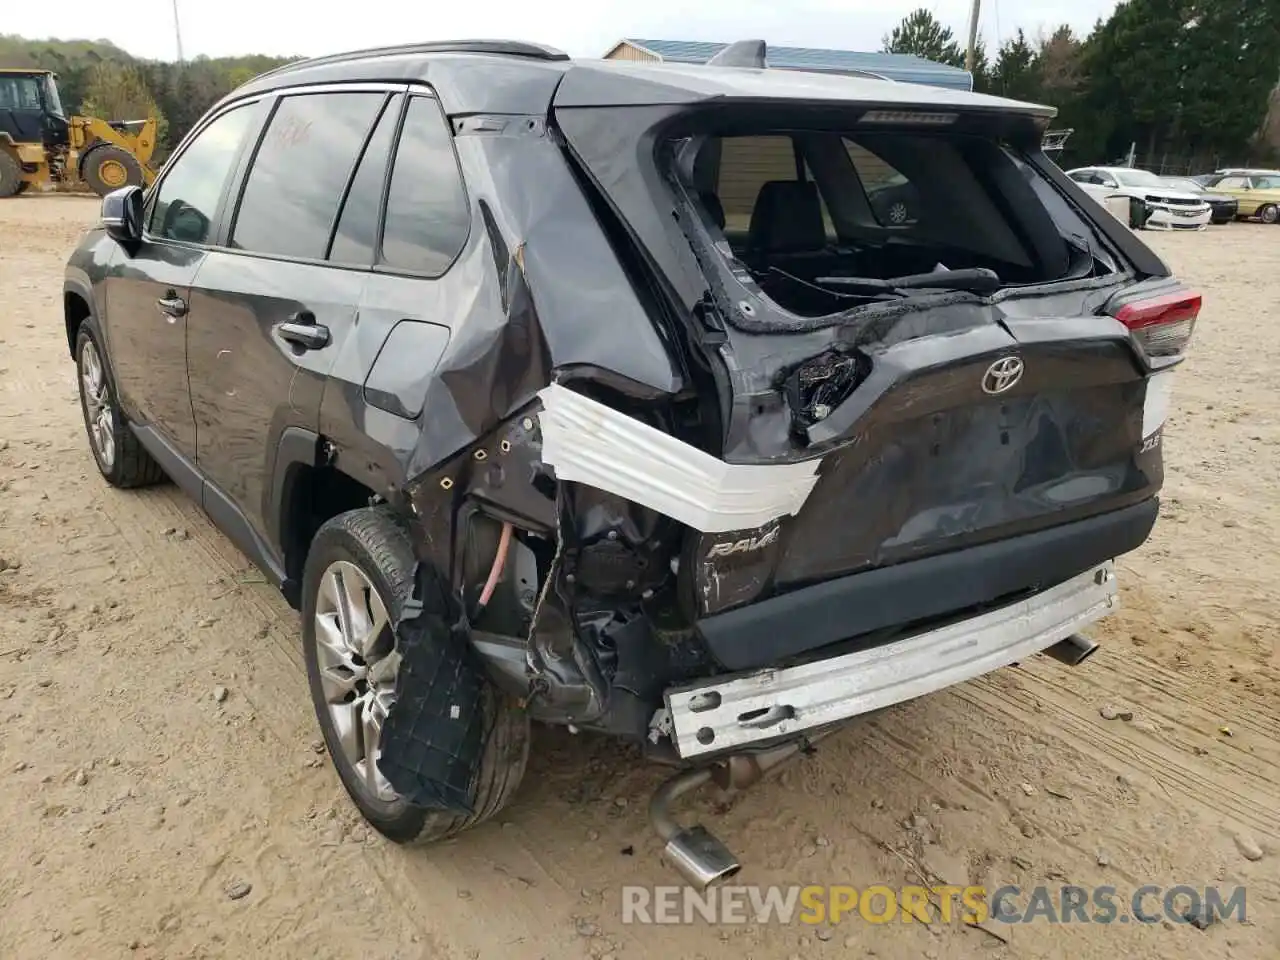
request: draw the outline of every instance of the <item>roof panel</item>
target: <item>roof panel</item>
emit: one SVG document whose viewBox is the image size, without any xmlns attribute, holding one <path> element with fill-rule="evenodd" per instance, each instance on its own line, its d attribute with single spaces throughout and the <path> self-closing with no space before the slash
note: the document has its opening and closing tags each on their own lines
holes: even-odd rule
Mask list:
<svg viewBox="0 0 1280 960">
<path fill-rule="evenodd" d="M 822 72 L 860 71 L 877 74 L 893 80 L 968 90 L 972 88 L 972 80 L 969 73 L 961 69 L 910 55 L 780 46 L 767 47 L 768 66 L 775 69 L 810 70 Z M 651 51 L 670 63 L 704 63 L 726 47 L 726 43 L 628 38 L 626 42 Z"/>
</svg>

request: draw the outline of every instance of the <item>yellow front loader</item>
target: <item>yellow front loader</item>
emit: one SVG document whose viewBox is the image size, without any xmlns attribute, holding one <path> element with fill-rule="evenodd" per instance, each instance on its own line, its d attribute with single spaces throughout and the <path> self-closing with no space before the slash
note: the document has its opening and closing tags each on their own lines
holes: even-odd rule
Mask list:
<svg viewBox="0 0 1280 960">
<path fill-rule="evenodd" d="M 50 71 L 0 68 L 0 199 L 20 194 L 34 185 L 42 187 L 60 183 L 85 183 L 100 196 L 127 185 L 148 186 L 157 175 L 149 164 L 157 141 L 157 120 L 153 117 L 136 121 L 110 122 L 95 117 L 65 116 L 57 90 L 55 75 Z"/>
</svg>

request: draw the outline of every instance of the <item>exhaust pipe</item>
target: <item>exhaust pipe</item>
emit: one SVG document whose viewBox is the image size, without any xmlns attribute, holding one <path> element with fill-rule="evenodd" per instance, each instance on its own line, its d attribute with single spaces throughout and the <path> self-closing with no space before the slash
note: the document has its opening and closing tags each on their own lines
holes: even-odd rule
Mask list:
<svg viewBox="0 0 1280 960">
<path fill-rule="evenodd" d="M 741 864 L 721 841 L 700 825 L 683 828 L 671 816 L 670 807 L 677 799 L 713 781 L 725 791 L 743 790 L 755 784 L 786 761 L 810 749 L 814 743 L 834 732 L 842 725 L 836 724 L 816 731 L 803 740 L 789 742 L 758 752 L 733 755 L 724 759 L 719 765 L 681 771 L 667 780 L 655 792 L 649 804 L 649 820 L 664 843 L 666 856 L 690 884 L 702 890 L 739 872 Z"/>
<path fill-rule="evenodd" d="M 701 768 L 681 772 L 668 779 L 655 792 L 649 804 L 649 817 L 654 828 L 665 844 L 665 854 L 690 884 L 702 890 L 716 882 L 732 876 L 740 870 L 741 864 L 723 844 L 701 825 L 683 829 L 671 816 L 670 805 L 680 797 L 703 786 L 712 780 L 712 769 Z"/>
<path fill-rule="evenodd" d="M 1044 653 L 1070 666 L 1077 666 L 1092 655 L 1099 648 L 1099 644 L 1078 634 L 1073 634 L 1045 649 Z"/>
</svg>

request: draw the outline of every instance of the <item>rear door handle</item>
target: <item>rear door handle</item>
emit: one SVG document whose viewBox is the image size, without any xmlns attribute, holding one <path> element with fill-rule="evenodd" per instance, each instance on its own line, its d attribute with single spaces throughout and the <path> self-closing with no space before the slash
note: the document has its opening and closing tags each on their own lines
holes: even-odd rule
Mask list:
<svg viewBox="0 0 1280 960">
<path fill-rule="evenodd" d="M 325 326 L 314 322 L 314 316 L 309 312 L 305 311 L 295 315 L 291 320 L 278 324 L 277 331 L 282 339 L 306 349 L 320 349 L 328 345 L 331 340 L 329 329 Z"/>
<path fill-rule="evenodd" d="M 156 302 L 158 309 L 164 314 L 173 318 L 179 318 L 185 316 L 188 311 L 187 303 L 173 291 L 169 291 L 165 297 L 159 298 Z"/>
</svg>

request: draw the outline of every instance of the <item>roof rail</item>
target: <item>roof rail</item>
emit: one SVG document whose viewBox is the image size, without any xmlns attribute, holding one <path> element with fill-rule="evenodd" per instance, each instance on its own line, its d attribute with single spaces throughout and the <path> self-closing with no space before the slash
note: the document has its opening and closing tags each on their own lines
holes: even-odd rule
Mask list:
<svg viewBox="0 0 1280 960">
<path fill-rule="evenodd" d="M 437 53 L 469 53 L 502 55 L 549 61 L 564 61 L 570 59 L 565 52 L 547 45 L 517 41 L 495 40 L 457 40 L 453 41 L 436 41 L 356 50 L 297 61 L 283 65 L 260 76 L 272 76 L 301 68 L 338 63 L 367 58 L 402 55 Z"/>
</svg>

